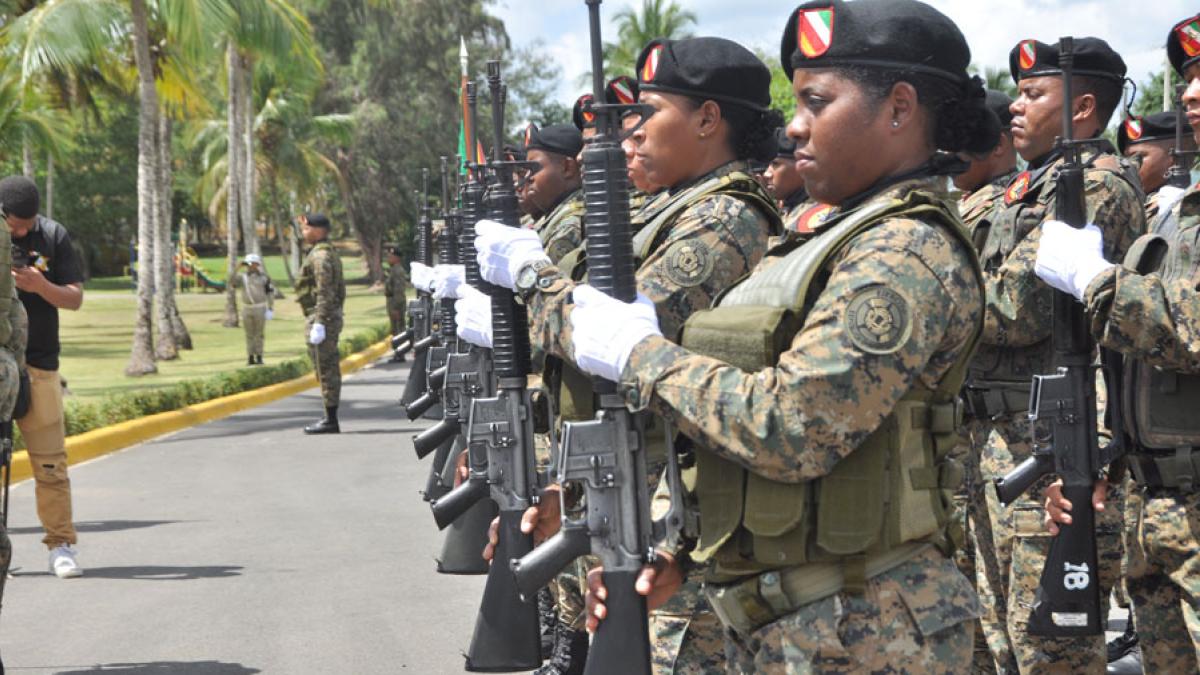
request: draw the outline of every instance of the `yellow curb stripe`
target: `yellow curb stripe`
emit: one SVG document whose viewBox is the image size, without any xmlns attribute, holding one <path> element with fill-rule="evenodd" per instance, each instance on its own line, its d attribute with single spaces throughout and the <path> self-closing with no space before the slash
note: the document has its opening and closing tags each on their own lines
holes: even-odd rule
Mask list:
<svg viewBox="0 0 1200 675">
<path fill-rule="evenodd" d="M 66 438 L 66 450 L 69 464 L 76 464 L 176 431 L 226 417 L 236 413 L 294 395 L 318 385 L 315 374 L 309 373 L 295 379 L 203 402 L 177 410 L 155 414 L 97 429 Z M 341 372 L 345 374 L 359 370 L 390 351 L 390 339 L 385 339 L 360 352 L 350 355 L 341 361 Z M 23 450 L 12 454 L 12 483 L 30 478 L 32 474 L 27 451 Z"/>
</svg>

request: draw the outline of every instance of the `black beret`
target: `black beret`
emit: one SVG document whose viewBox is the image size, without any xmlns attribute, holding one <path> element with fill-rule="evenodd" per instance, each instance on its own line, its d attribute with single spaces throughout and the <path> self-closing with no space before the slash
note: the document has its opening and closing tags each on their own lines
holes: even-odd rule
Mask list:
<svg viewBox="0 0 1200 675">
<path fill-rule="evenodd" d="M 1128 119 L 1121 124 L 1117 134 L 1118 148 L 1123 154 L 1128 146 L 1148 142 L 1168 140 L 1175 141 L 1177 113 L 1170 111 L 1166 111 L 1142 117 L 1135 117 Z"/>
<path fill-rule="evenodd" d="M 958 83 L 968 82 L 967 68 L 971 61 L 970 50 L 965 39 L 955 23 L 939 11 L 917 0 L 817 0 L 800 5 L 791 15 L 781 41 L 781 64 L 790 79 L 796 68 L 833 68 L 853 66 L 908 71 L 935 76 Z"/>
<path fill-rule="evenodd" d="M 1121 56 L 1102 39 L 1091 37 L 1074 38 L 1074 51 L 1073 74 L 1080 76 L 1098 77 L 1122 83 L 1128 70 Z M 1010 72 L 1015 83 L 1025 78 L 1060 75 L 1062 71 L 1059 65 L 1059 43 L 1048 44 L 1033 40 L 1023 40 L 1010 51 Z"/>
<path fill-rule="evenodd" d="M 586 110 L 594 99 L 592 94 L 588 93 L 580 96 L 576 101 L 573 107 L 572 116 L 572 120 L 576 128 L 582 131 L 583 129 L 592 125 L 594 121 L 594 114 Z"/>
<path fill-rule="evenodd" d="M 1000 123 L 1001 129 L 1009 129 L 1013 116 L 1010 109 L 1013 100 L 1007 93 L 989 88 L 986 92 L 986 105 L 997 117 Z"/>
<path fill-rule="evenodd" d="M 776 157 L 793 157 L 796 147 L 796 142 L 787 135 L 786 127 L 780 127 L 775 130 L 776 148 Z"/>
<path fill-rule="evenodd" d="M 329 219 L 324 214 L 318 213 L 306 213 L 305 216 L 308 225 L 328 230 L 331 226 Z"/>
<path fill-rule="evenodd" d="M 0 204 L 6 214 L 10 214 L 18 218 L 28 219 L 33 218 L 37 215 L 40 205 L 40 199 L 37 186 L 32 180 L 25 176 L 18 175 L 6 177 L 0 181 Z"/>
<path fill-rule="evenodd" d="M 576 157 L 583 147 L 581 131 L 573 125 L 563 124 L 555 124 L 539 129 L 536 125 L 531 123 L 526 129 L 524 148 L 527 154 L 529 150 L 537 150 L 572 157 Z"/>
<path fill-rule="evenodd" d="M 526 158 L 525 150 L 521 147 L 511 144 L 505 144 L 503 150 L 506 158 L 511 158 L 512 161 L 524 161 Z"/>
<path fill-rule="evenodd" d="M 660 38 L 649 43 L 642 51 L 637 62 L 639 91 L 654 91 L 689 96 L 742 106 L 757 111 L 765 111 L 770 103 L 770 70 L 752 52 L 737 43 L 718 37 L 699 37 L 674 40 Z"/>
<path fill-rule="evenodd" d="M 1200 13 L 1182 21 L 1172 28 L 1167 41 L 1167 49 L 1169 61 L 1179 75 L 1183 75 L 1183 71 L 1200 60 Z"/>
</svg>

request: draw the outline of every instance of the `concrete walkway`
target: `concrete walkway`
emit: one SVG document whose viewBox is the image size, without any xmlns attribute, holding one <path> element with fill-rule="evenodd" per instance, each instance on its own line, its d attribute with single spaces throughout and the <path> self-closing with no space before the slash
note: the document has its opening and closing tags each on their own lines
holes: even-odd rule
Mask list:
<svg viewBox="0 0 1200 675">
<path fill-rule="evenodd" d="M 308 438 L 299 429 L 320 415 L 320 399 L 316 390 L 159 439 L 71 469 L 83 578 L 62 581 L 49 574 L 29 481 L 12 489 L 10 526 L 16 571 L 8 583 L 0 626 L 0 653 L 10 674 L 81 673 L 240 675 L 255 673 L 460 673 L 484 578 L 437 575 L 434 560 L 442 538 L 417 490 L 424 486 L 429 463 L 416 461 L 409 437 L 426 423 L 409 423 L 396 404 L 408 366 L 380 364 L 345 379 L 341 413 L 343 434 Z"/>
</svg>

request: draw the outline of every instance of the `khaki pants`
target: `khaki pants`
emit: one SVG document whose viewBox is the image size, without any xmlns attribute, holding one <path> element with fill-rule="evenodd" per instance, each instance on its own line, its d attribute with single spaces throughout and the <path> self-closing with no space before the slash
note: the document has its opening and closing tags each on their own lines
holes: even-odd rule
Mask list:
<svg viewBox="0 0 1200 675">
<path fill-rule="evenodd" d="M 264 337 L 267 307 L 263 305 L 250 305 L 244 307 L 242 312 L 243 324 L 246 338 L 247 356 L 261 356 L 263 352 Z"/>
<path fill-rule="evenodd" d="M 29 365 L 28 370 L 31 382 L 31 405 L 28 413 L 16 421 L 27 446 L 34 477 L 38 516 L 46 533 L 42 541 L 51 549 L 63 544 L 75 544 L 77 539 L 72 520 L 72 505 L 65 447 L 65 430 L 63 412 L 62 387 L 58 372 L 38 369 Z"/>
</svg>

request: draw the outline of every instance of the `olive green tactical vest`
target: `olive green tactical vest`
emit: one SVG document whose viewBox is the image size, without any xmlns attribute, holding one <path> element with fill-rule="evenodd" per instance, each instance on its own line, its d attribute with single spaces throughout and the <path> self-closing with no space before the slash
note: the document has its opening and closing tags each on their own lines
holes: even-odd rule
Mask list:
<svg viewBox="0 0 1200 675">
<path fill-rule="evenodd" d="M 942 541 L 952 492 L 961 480 L 963 471 L 945 457 L 954 445 L 962 413 L 955 397 L 965 378 L 966 367 L 982 329 L 981 320 L 970 349 L 965 350 L 934 391 L 918 386 L 906 394 L 874 433 L 822 479 L 795 484 L 774 481 L 697 446 L 697 496 L 702 530 L 693 559 L 715 559 L 718 574 L 748 574 L 807 563 L 863 560 L 865 556 L 881 554 L 910 541 Z M 888 218 L 915 218 L 939 224 L 973 253 L 970 240 L 952 205 L 932 193 L 913 190 L 902 199 L 876 199 L 855 210 L 831 218 L 817 236 L 798 248 L 780 247 L 782 260 L 759 271 L 721 298 L 716 308 L 694 314 L 685 325 L 681 343 L 687 349 L 719 358 L 750 373 L 775 365 L 801 328 L 810 303 L 820 291 L 818 279 L 824 266 L 857 236 Z M 982 277 L 976 261 L 974 265 L 982 289 Z"/>
<path fill-rule="evenodd" d="M 1123 382 L 1124 392 L 1122 403 L 1129 434 L 1140 450 L 1171 450 L 1187 447 L 1200 448 L 1200 375 L 1158 368 L 1141 361 L 1126 358 Z M 1132 245 L 1124 261 L 1124 266 L 1140 274 L 1158 273 L 1165 284 L 1178 279 L 1195 279 L 1200 267 L 1200 258 L 1195 255 L 1194 243 L 1200 228 L 1200 218 L 1196 204 L 1200 203 L 1200 194 L 1193 190 L 1186 200 L 1177 201 L 1170 212 L 1180 225 L 1168 238 L 1155 234 L 1143 235 Z M 1185 206 L 1193 213 L 1180 215 Z"/>
</svg>

